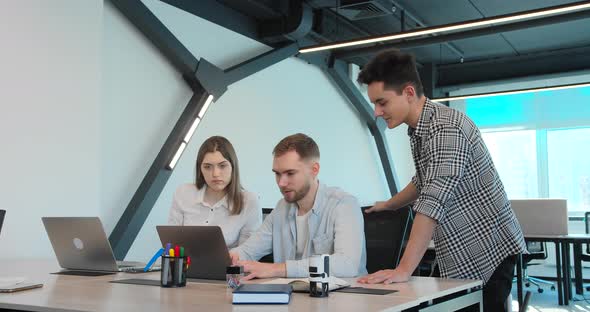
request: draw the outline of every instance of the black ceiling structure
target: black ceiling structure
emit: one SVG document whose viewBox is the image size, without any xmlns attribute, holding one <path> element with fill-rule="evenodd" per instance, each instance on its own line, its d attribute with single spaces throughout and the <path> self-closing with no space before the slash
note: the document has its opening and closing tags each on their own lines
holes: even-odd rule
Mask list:
<svg viewBox="0 0 590 312">
<path fill-rule="evenodd" d="M 209 0 L 162 0 L 164 2 L 273 47 L 297 40 L 300 47 L 310 45 L 350 40 L 444 25 L 577 3 L 584 3 L 588 1 L 530 0 L 512 1 L 462 0 L 437 1 L 427 0 Z M 590 9 L 571 13 L 447 34 L 353 48 L 333 50 L 335 58 L 362 66 L 377 52 L 386 48 L 395 47 L 415 54 L 419 65 L 430 64 L 435 73 L 432 88 L 428 93 L 430 97 L 466 84 L 585 70 L 590 68 Z M 300 20 L 311 18 L 313 22 L 308 32 L 301 31 L 298 36 L 290 36 L 290 25 L 299 25 Z"/>
</svg>

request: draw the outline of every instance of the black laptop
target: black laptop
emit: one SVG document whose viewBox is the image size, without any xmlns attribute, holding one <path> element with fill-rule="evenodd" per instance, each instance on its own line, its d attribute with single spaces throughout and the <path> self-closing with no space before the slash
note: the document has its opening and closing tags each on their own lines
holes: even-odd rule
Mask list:
<svg viewBox="0 0 590 312">
<path fill-rule="evenodd" d="M 226 280 L 226 267 L 231 265 L 231 259 L 220 227 L 216 226 L 156 226 L 163 247 L 168 243 L 171 243 L 173 248 L 176 245 L 184 247 L 185 255 L 191 257 L 191 264 L 187 272 L 187 277 L 195 279 Z"/>
</svg>

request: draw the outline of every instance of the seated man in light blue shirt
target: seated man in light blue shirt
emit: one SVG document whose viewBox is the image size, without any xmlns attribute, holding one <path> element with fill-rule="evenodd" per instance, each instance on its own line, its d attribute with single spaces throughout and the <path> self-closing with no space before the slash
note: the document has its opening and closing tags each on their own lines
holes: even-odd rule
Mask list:
<svg viewBox="0 0 590 312">
<path fill-rule="evenodd" d="M 315 141 L 306 135 L 298 133 L 287 137 L 280 141 L 273 151 L 273 170 L 278 185 L 283 196 L 271 214 L 267 216 L 260 228 L 244 243 L 230 251 L 233 263 L 244 266 L 244 271 L 251 273 L 244 279 L 278 277 L 309 277 L 309 259 L 312 255 L 329 254 L 331 275 L 338 277 L 354 277 L 366 274 L 366 254 L 363 218 L 359 204 L 355 197 L 339 189 L 321 184 L 317 178 L 320 169 L 319 158 L 319 149 Z M 276 263 L 261 263 L 256 260 L 272 252 Z"/>
</svg>

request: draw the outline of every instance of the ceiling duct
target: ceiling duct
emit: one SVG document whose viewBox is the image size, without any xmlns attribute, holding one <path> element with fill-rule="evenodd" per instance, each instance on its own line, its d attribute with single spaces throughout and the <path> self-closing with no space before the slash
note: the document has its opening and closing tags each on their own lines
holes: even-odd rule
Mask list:
<svg viewBox="0 0 590 312">
<path fill-rule="evenodd" d="M 395 8 L 389 0 L 341 0 L 339 7 L 331 9 L 334 11 L 350 20 L 359 20 L 380 17 L 393 14 Z"/>
<path fill-rule="evenodd" d="M 260 38 L 263 38 L 266 43 L 271 42 L 276 43 L 284 41 L 287 39 L 291 41 L 296 41 L 306 36 L 311 31 L 313 24 L 313 11 L 311 7 L 299 0 L 289 0 L 288 14 L 284 17 L 277 19 L 262 21 L 259 25 L 258 33 Z"/>
</svg>

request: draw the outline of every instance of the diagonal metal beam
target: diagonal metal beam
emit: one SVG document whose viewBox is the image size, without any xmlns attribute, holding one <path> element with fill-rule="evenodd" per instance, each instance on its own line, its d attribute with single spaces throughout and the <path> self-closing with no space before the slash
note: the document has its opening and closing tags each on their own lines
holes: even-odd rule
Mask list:
<svg viewBox="0 0 590 312">
<path fill-rule="evenodd" d="M 381 119 L 378 123 L 374 116 L 373 111 L 359 90 L 354 84 L 349 77 L 346 63 L 339 60 L 334 60 L 324 70 L 331 79 L 334 82 L 360 114 L 360 118 L 365 122 L 374 138 L 388 185 L 389 190 L 392 196 L 397 194 L 399 183 L 396 181 L 397 177 L 394 170 L 393 162 L 385 134 L 384 133 L 385 125 Z"/>
<path fill-rule="evenodd" d="M 184 75 L 192 75 L 195 71 L 199 61 L 193 55 L 166 27 L 141 1 L 110 0 L 111 2 L 135 27 L 145 35 L 150 41 L 166 58 L 172 65 L 177 70 Z"/>
<path fill-rule="evenodd" d="M 370 106 L 364 98 L 364 97 L 348 76 L 347 64 L 345 62 L 337 60 L 332 60 L 332 61 L 325 70 L 328 75 L 336 84 L 345 95 L 350 102 L 357 110 L 360 114 L 361 120 L 368 125 L 372 125 L 375 124 L 375 120 L 372 108 Z"/>
<path fill-rule="evenodd" d="M 374 138 L 377 149 L 388 185 L 390 192 L 392 196 L 396 194 L 399 190 L 400 185 L 398 179 L 389 147 L 389 143 L 385 134 L 385 130 L 386 126 L 384 121 L 382 119 L 378 119 L 374 125 L 370 125 L 369 129 Z"/>
<path fill-rule="evenodd" d="M 209 95 L 203 87 L 193 95 L 149 169 L 109 237 L 110 242 L 116 259 L 120 260 L 124 259 L 141 229 L 172 173 L 167 167 L 181 142 Z"/>
<path fill-rule="evenodd" d="M 292 43 L 280 48 L 274 49 L 260 55 L 244 62 L 229 68 L 224 71 L 228 85 L 232 84 L 276 63 L 293 56 L 298 53 L 299 47 L 296 43 Z"/>
</svg>

